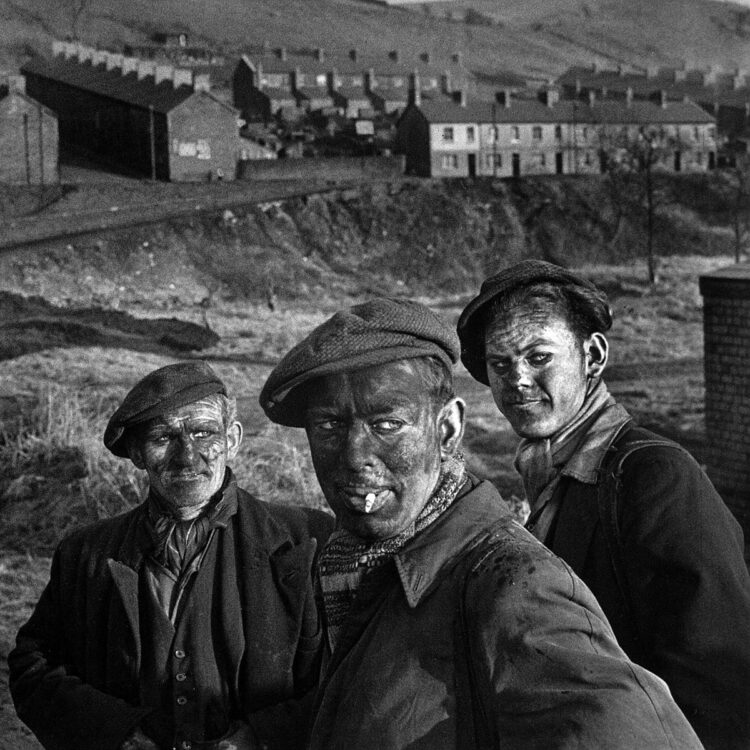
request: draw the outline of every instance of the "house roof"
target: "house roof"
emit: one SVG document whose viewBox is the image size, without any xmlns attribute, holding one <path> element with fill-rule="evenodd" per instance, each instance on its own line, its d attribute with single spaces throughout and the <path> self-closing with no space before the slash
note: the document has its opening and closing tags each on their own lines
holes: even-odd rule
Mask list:
<svg viewBox="0 0 750 750">
<path fill-rule="evenodd" d="M 368 95 L 363 87 L 345 86 L 341 86 L 337 88 L 335 93 L 347 99 L 362 100 L 370 101 Z"/>
<path fill-rule="evenodd" d="M 409 96 L 409 92 L 407 87 L 394 87 L 380 86 L 371 89 L 371 96 L 377 97 L 385 101 L 406 102 Z"/>
<path fill-rule="evenodd" d="M 296 93 L 302 97 L 308 99 L 331 99 L 328 89 L 323 87 L 307 86 L 296 87 Z"/>
<path fill-rule="evenodd" d="M 106 70 L 104 65 L 95 66 L 88 62 L 81 63 L 76 60 L 57 57 L 53 59 L 35 58 L 21 67 L 21 73 L 38 75 L 80 89 L 141 108 L 153 108 L 156 112 L 167 113 L 195 94 L 192 86 L 184 85 L 175 88 L 171 81 L 164 81 L 155 86 L 153 75 L 139 80 L 135 72 L 122 76 L 120 69 Z"/>
<path fill-rule="evenodd" d="M 671 102 L 665 107 L 651 101 L 634 101 L 629 105 L 621 101 L 597 101 L 593 105 L 571 100 L 561 100 L 550 107 L 537 100 L 512 100 L 508 107 L 488 102 L 470 103 L 465 106 L 444 99 L 423 101 L 419 109 L 430 123 L 516 123 L 520 124 L 553 123 L 630 124 L 655 124 L 680 123 L 691 124 L 712 123 L 716 121 L 694 102 Z"/>
</svg>

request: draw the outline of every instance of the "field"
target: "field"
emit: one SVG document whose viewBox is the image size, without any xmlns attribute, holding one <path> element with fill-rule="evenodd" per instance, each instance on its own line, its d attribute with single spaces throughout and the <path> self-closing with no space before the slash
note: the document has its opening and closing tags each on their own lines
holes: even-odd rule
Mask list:
<svg viewBox="0 0 750 750">
<path fill-rule="evenodd" d="M 51 549 L 61 534 L 84 521 L 122 510 L 137 500 L 144 483 L 128 463 L 109 457 L 100 442 L 103 427 L 116 402 L 142 374 L 179 358 L 173 352 L 136 350 L 129 347 L 61 345 L 6 359 L 0 378 L 0 405 L 4 419 L 0 453 L 0 501 L 4 522 L 0 538 L 0 658 L 5 659 L 17 628 L 27 617 L 45 581 Z M 703 401 L 701 304 L 696 284 L 699 274 L 731 262 L 730 257 L 687 257 L 662 259 L 662 281 L 656 288 L 647 285 L 643 263 L 584 266 L 580 270 L 610 292 L 615 313 L 610 389 L 643 424 L 650 425 L 688 445 L 700 459 L 703 448 Z M 269 426 L 256 402 L 260 386 L 276 359 L 311 328 L 354 297 L 336 293 L 316 302 L 287 302 L 272 312 L 266 305 L 234 299 L 215 301 L 210 310 L 210 324 L 221 340 L 199 355 L 210 361 L 237 396 L 247 436 L 235 467 L 242 483 L 262 497 L 292 503 L 322 505 L 300 430 Z M 496 410 L 486 389 L 459 370 L 456 386 L 469 405 L 469 422 L 464 445 L 469 465 L 475 472 L 490 477 L 509 499 L 521 491 L 511 463 L 516 439 Z M 7 697 L 5 665 L 0 672 L 0 749 L 28 750 L 39 747 L 15 718 Z M 421 300 L 454 322 L 468 296 L 427 296 Z M 139 318 L 153 320 L 165 314 L 160 299 L 151 308 L 120 293 L 121 309 L 137 309 Z M 188 322 L 201 323 L 201 313 L 192 305 L 172 303 L 170 314 Z M 39 267 L 36 282 L 41 292 L 55 283 Z"/>
</svg>

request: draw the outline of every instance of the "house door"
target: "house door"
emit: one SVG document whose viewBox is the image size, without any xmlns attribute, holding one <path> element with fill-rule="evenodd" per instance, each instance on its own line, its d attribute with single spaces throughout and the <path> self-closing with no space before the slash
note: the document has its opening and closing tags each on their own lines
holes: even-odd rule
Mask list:
<svg viewBox="0 0 750 750">
<path fill-rule="evenodd" d="M 520 154 L 516 153 L 512 153 L 512 173 L 513 177 L 520 177 Z"/>
<path fill-rule="evenodd" d="M 555 168 L 556 174 L 563 174 L 564 169 L 563 166 L 563 152 L 556 152 L 555 157 Z"/>
<path fill-rule="evenodd" d="M 468 154 L 468 176 L 472 178 L 476 177 L 476 154 Z"/>
<path fill-rule="evenodd" d="M 711 151 L 708 154 L 708 166 L 709 170 L 714 170 L 716 165 L 715 160 L 715 152 Z"/>
<path fill-rule="evenodd" d="M 681 172 L 681 152 L 675 150 L 674 155 L 674 172 Z"/>
</svg>

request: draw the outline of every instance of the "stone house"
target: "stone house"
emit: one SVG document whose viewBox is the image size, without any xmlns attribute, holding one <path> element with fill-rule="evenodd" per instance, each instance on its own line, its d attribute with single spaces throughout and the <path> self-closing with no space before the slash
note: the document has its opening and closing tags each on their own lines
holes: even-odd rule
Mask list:
<svg viewBox="0 0 750 750">
<path fill-rule="evenodd" d="M 8 184 L 47 185 L 59 182 L 58 157 L 58 122 L 55 113 L 25 93 L 25 80 L 22 76 L 12 75 L 0 84 L 0 178 L 0 182 Z"/>
</svg>

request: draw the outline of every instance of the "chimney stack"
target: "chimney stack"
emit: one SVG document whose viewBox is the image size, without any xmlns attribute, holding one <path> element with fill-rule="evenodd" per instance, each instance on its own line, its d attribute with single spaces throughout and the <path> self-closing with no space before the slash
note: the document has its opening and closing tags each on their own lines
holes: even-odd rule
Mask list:
<svg viewBox="0 0 750 750">
<path fill-rule="evenodd" d="M 595 104 L 596 100 L 596 91 L 592 89 L 591 88 L 588 92 L 588 100 L 589 106 L 593 106 Z"/>
<path fill-rule="evenodd" d="M 461 89 L 456 91 L 452 92 L 453 98 L 456 103 L 460 106 L 464 108 L 467 106 L 467 97 L 465 89 Z"/>
<path fill-rule="evenodd" d="M 543 89 L 539 93 L 539 97 L 542 103 L 549 108 L 553 108 L 555 104 L 559 101 L 559 91 L 556 87 L 550 86 Z"/>
<path fill-rule="evenodd" d="M 451 76 L 450 71 L 444 71 L 441 77 L 441 92 L 446 95 L 450 94 L 452 89 Z"/>
<path fill-rule="evenodd" d="M 281 46 L 277 50 L 277 54 L 278 58 L 282 61 L 286 61 L 287 59 L 287 52 L 286 47 Z"/>
<path fill-rule="evenodd" d="M 625 99 L 626 107 L 631 107 L 633 102 L 633 88 L 629 86 L 626 88 L 625 95 Z"/>
<path fill-rule="evenodd" d="M 117 53 L 109 52 L 105 60 L 105 66 L 107 71 L 109 71 L 122 68 L 124 55 Z"/>
<path fill-rule="evenodd" d="M 211 87 L 210 74 L 206 72 L 193 72 L 193 88 L 195 92 L 209 92 Z"/>
<path fill-rule="evenodd" d="M 59 40 L 53 40 L 52 45 L 52 50 L 53 56 L 65 55 L 66 49 L 66 42 Z"/>
<path fill-rule="evenodd" d="M 79 43 L 76 46 L 76 55 L 80 63 L 93 60 L 92 59 L 95 51 L 92 47 Z"/>
<path fill-rule="evenodd" d="M 497 103 L 501 106 L 508 109 L 511 105 L 511 95 L 510 90 L 506 89 L 501 91 L 496 92 L 495 98 Z"/>
<path fill-rule="evenodd" d="M 108 51 L 99 49 L 94 49 L 92 56 L 92 64 L 96 66 L 103 64 L 105 64 L 109 53 Z"/>
<path fill-rule="evenodd" d="M 168 81 L 173 84 L 175 70 L 173 65 L 167 64 L 157 64 L 154 69 L 155 85 L 158 85 L 164 81 Z"/>
<path fill-rule="evenodd" d="M 193 73 L 190 69 L 180 68 L 174 68 L 172 80 L 173 86 L 176 89 L 184 85 L 192 87 L 193 83 Z"/>
<path fill-rule="evenodd" d="M 314 56 L 316 60 L 320 62 L 324 61 L 325 57 L 325 52 L 323 48 L 316 48 L 314 51 Z"/>
<path fill-rule="evenodd" d="M 24 94 L 26 91 L 26 80 L 24 76 L 19 74 L 9 74 L 7 77 L 7 85 L 9 94 L 14 92 Z"/>
<path fill-rule="evenodd" d="M 366 73 L 365 78 L 366 91 L 370 93 L 377 89 L 377 80 L 375 74 L 374 68 L 369 68 Z"/>
<path fill-rule="evenodd" d="M 400 62 L 400 54 L 399 50 L 393 50 L 388 53 L 389 60 L 396 62 Z"/>
<path fill-rule="evenodd" d="M 130 56 L 123 56 L 121 70 L 123 76 L 127 75 L 130 73 L 137 72 L 138 66 L 138 59 L 134 57 Z"/>
<path fill-rule="evenodd" d="M 137 60 L 136 74 L 139 81 L 151 76 L 155 76 L 156 63 L 152 61 L 139 60 Z"/>
<path fill-rule="evenodd" d="M 356 48 L 352 48 L 349 52 L 349 59 L 355 62 L 358 60 L 358 51 Z"/>
</svg>

